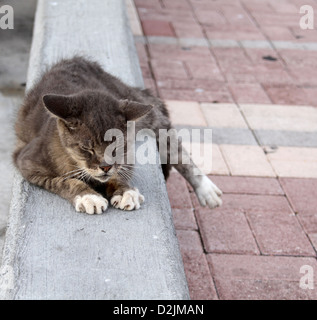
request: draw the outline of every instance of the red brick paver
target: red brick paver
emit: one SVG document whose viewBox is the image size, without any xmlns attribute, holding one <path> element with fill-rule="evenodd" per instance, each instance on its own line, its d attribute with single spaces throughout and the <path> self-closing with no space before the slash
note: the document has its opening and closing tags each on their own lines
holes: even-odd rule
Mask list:
<svg viewBox="0 0 317 320">
<path fill-rule="evenodd" d="M 315 272 L 317 267 L 316 260 L 312 258 L 282 257 L 260 256 L 236 255 L 219 255 L 209 254 L 207 257 L 215 282 L 220 299 L 266 299 L 279 300 L 292 298 L 293 300 L 312 299 L 317 299 L 317 290 L 301 289 L 299 286 L 300 278 L 304 275 L 300 273 L 301 267 L 305 265 L 311 266 Z"/>
<path fill-rule="evenodd" d="M 155 93 L 167 101 L 173 123 L 177 125 L 218 128 L 217 135 L 242 135 L 252 131 L 255 145 L 226 141 L 213 146 L 216 156 L 221 159 L 226 170 L 214 171 L 210 178 L 224 191 L 222 207 L 212 210 L 200 206 L 193 190 L 178 173 L 173 172 L 167 182 L 167 187 L 189 287 L 191 299 L 317 299 L 316 277 L 313 280 L 315 289 L 302 289 L 299 284 L 303 275 L 300 271 L 302 266 L 311 266 L 316 273 L 317 227 L 317 186 L 315 157 L 317 146 L 312 147 L 317 128 L 313 123 L 314 116 L 311 110 L 305 109 L 304 105 L 317 107 L 317 31 L 299 29 L 299 7 L 305 4 L 313 6 L 317 12 L 317 0 L 288 0 L 278 1 L 230 0 L 220 1 L 198 0 L 134 0 L 144 33 L 144 41 L 136 42 L 145 84 Z M 282 145 L 262 145 L 256 134 L 258 129 L 264 137 L 278 136 Z M 276 105 L 297 106 L 303 110 L 299 117 L 292 118 L 293 113 Z M 302 135 L 303 145 L 309 140 L 309 145 L 293 146 L 289 136 L 298 137 Z M 294 125 L 287 125 L 290 118 Z"/>
<path fill-rule="evenodd" d="M 213 281 L 212 277 L 209 270 L 205 254 L 204 253 L 199 236 L 198 232 L 192 231 L 178 230 L 177 235 L 180 243 L 180 247 L 182 255 L 185 268 L 185 272 L 187 277 L 190 291 L 191 298 L 199 300 L 200 299 L 209 299 L 216 300 L 217 298 L 216 290 Z"/>
</svg>

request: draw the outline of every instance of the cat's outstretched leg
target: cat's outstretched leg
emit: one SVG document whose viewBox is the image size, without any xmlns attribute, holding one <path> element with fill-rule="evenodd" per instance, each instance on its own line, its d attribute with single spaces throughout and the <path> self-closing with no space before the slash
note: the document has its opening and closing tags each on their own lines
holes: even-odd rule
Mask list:
<svg viewBox="0 0 317 320">
<path fill-rule="evenodd" d="M 222 198 L 221 200 L 222 191 L 205 175 L 201 172 L 193 162 L 188 154 L 182 147 L 181 143 L 179 141 L 178 148 L 179 163 L 173 165 L 180 174 L 190 183 L 194 190 L 201 205 L 204 206 L 208 205 L 211 209 L 222 205 Z"/>
</svg>

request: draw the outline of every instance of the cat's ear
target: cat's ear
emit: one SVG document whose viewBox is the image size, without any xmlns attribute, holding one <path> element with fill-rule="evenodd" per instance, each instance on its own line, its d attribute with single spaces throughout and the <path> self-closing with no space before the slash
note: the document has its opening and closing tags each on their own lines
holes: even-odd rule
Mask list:
<svg viewBox="0 0 317 320">
<path fill-rule="evenodd" d="M 74 110 L 74 103 L 73 99 L 75 99 L 71 96 L 60 95 L 52 94 L 48 94 L 43 96 L 43 102 L 48 111 L 52 113 L 53 115 L 66 121 L 71 118 L 73 118 L 78 115 L 77 114 L 79 112 Z"/>
<path fill-rule="evenodd" d="M 127 121 L 135 121 L 146 114 L 153 109 L 153 106 L 151 105 L 142 104 L 134 101 L 124 100 L 120 100 L 120 107 L 123 112 L 125 116 Z"/>
</svg>

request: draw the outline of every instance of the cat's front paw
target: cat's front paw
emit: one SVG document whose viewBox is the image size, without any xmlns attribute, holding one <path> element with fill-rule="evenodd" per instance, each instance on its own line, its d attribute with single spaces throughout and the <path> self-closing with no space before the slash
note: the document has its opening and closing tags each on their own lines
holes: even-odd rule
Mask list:
<svg viewBox="0 0 317 320">
<path fill-rule="evenodd" d="M 124 192 L 123 195 L 116 195 L 111 198 L 110 203 L 111 203 L 113 207 L 123 210 L 128 210 L 128 211 L 136 209 L 139 209 L 141 205 L 144 201 L 144 195 L 140 194 L 139 190 L 135 188 Z"/>
<path fill-rule="evenodd" d="M 195 192 L 199 200 L 201 205 L 204 206 L 208 205 L 211 209 L 222 205 L 222 200 L 221 198 L 222 192 L 207 176 L 203 176 L 200 186 L 195 190 Z"/>
<path fill-rule="evenodd" d="M 107 209 L 108 205 L 108 203 L 107 199 L 106 199 L 101 196 L 94 194 L 87 194 L 83 196 L 76 196 L 74 202 L 75 208 L 77 212 L 84 212 L 88 214 L 100 214 Z"/>
</svg>

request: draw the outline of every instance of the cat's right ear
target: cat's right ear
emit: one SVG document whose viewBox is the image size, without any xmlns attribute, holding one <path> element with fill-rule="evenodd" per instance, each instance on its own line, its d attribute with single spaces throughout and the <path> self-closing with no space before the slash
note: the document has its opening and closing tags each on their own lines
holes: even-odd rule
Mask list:
<svg viewBox="0 0 317 320">
<path fill-rule="evenodd" d="M 125 116 L 127 121 L 135 121 L 145 115 L 154 108 L 152 105 L 147 105 L 139 103 L 134 101 L 124 100 L 120 100 L 120 107 L 123 112 Z"/>
<path fill-rule="evenodd" d="M 75 110 L 74 105 L 73 97 L 72 96 L 60 95 L 52 94 L 48 94 L 43 96 L 43 101 L 44 105 L 49 112 L 53 114 L 53 115 L 66 121 L 77 116 L 78 114 L 78 110 Z"/>
</svg>

